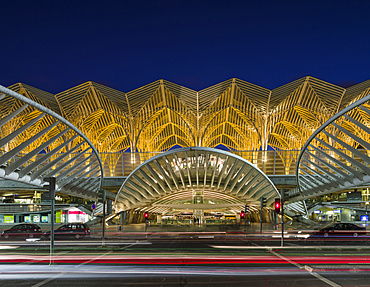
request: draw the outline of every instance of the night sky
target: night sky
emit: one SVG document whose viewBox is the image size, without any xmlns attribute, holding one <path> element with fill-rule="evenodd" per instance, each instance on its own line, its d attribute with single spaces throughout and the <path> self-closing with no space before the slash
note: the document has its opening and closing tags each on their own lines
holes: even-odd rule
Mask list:
<svg viewBox="0 0 370 287">
<path fill-rule="evenodd" d="M 339 85 L 348 86 L 370 79 L 370 1 L 341 1 L 337 0 L 303 1 L 216 1 L 182 1 L 178 0 L 148 1 L 79 1 L 1 0 L 0 29 L 1 33 L 0 48 L 1 59 L 0 84 L 6 86 L 21 82 L 53 93 L 57 93 L 87 81 L 94 81 L 127 92 L 157 80 L 164 79 L 197 90 L 202 89 L 234 77 L 271 89 L 308 75 Z"/>
</svg>

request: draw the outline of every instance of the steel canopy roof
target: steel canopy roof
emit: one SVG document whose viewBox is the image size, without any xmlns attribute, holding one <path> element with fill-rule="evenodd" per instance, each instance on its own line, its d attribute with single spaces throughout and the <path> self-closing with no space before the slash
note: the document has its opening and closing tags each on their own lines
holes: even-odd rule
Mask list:
<svg viewBox="0 0 370 287">
<path fill-rule="evenodd" d="M 191 147 L 171 150 L 153 157 L 142 164 L 133 171 L 124 182 L 117 194 L 115 202 L 121 210 L 126 210 L 148 205 L 161 203 L 164 204 L 169 203 L 171 200 L 191 197 L 193 192 L 204 191 L 205 195 L 222 198 L 231 205 L 241 203 L 248 204 L 257 202 L 262 197 L 267 198 L 267 204 L 271 205 L 276 197 L 280 197 L 279 192 L 267 176 L 253 164 L 243 158 L 231 153 L 217 149 L 202 147 Z M 162 201 L 159 199 L 168 197 L 168 200 Z M 170 196 L 179 194 L 178 197 Z"/>
</svg>

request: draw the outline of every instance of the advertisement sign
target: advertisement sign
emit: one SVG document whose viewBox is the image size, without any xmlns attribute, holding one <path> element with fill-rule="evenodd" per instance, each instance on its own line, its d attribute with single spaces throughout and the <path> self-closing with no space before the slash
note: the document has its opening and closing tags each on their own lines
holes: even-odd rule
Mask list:
<svg viewBox="0 0 370 287">
<path fill-rule="evenodd" d="M 4 223 L 14 223 L 14 215 L 4 215 Z"/>
<path fill-rule="evenodd" d="M 347 195 L 347 201 L 362 201 L 362 192 L 358 192 L 356 191 L 354 192 L 348 192 Z"/>
<path fill-rule="evenodd" d="M 361 221 L 369 221 L 369 215 L 361 215 L 360 218 Z"/>
<path fill-rule="evenodd" d="M 55 218 L 55 222 L 57 223 L 61 223 L 62 221 L 62 210 L 58 210 L 57 212 L 56 210 L 55 216 L 56 214 Z"/>
<path fill-rule="evenodd" d="M 42 224 L 43 223 L 47 223 L 48 221 L 48 216 L 42 216 L 41 219 Z"/>
<path fill-rule="evenodd" d="M 32 219 L 34 223 L 39 223 L 40 221 L 40 216 L 38 215 L 33 215 L 33 218 Z"/>
<path fill-rule="evenodd" d="M 31 221 L 31 216 L 25 216 L 24 219 L 24 221 L 30 223 Z"/>
</svg>

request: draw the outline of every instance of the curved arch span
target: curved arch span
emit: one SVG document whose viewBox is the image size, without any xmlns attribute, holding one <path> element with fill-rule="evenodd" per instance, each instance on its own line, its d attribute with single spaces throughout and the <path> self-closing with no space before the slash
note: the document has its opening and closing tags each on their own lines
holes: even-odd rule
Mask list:
<svg viewBox="0 0 370 287">
<path fill-rule="evenodd" d="M 143 206 L 150 205 L 162 198 L 176 193 L 190 194 L 183 191 L 192 191 L 192 194 L 202 194 L 207 191 L 215 193 L 223 194 L 236 199 L 245 204 L 257 205 L 261 197 L 266 198 L 268 205 L 271 205 L 276 197 L 280 197 L 278 190 L 266 175 L 254 165 L 248 161 L 234 154 L 218 149 L 203 147 L 191 147 L 171 150 L 153 157 L 139 166 L 129 175 L 120 188 L 115 200 L 115 204 L 122 210 L 127 210 Z"/>
</svg>

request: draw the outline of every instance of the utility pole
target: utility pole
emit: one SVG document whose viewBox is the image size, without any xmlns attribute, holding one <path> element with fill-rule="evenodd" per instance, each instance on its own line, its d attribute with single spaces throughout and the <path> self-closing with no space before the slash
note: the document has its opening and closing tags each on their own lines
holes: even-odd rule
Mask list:
<svg viewBox="0 0 370 287">
<path fill-rule="evenodd" d="M 43 194 L 44 198 L 50 200 L 51 202 L 51 217 L 50 215 L 51 221 L 50 242 L 50 265 L 54 264 L 53 263 L 54 249 L 54 228 L 55 214 L 54 216 L 55 210 L 55 196 L 56 182 L 56 178 L 54 177 L 48 177 L 44 178 L 44 181 L 50 183 L 42 186 L 50 191 Z"/>
<path fill-rule="evenodd" d="M 247 213 L 249 210 L 249 209 L 248 205 L 245 205 L 245 210 L 244 211 L 245 215 L 244 220 L 244 229 L 246 234 L 246 227 L 247 223 L 246 225 L 247 220 L 246 216 L 247 218 Z"/>
<path fill-rule="evenodd" d="M 284 189 L 281 189 L 281 223 L 282 229 L 281 227 L 282 232 L 281 245 L 282 248 L 284 245 L 284 203 L 285 195 L 284 197 L 285 191 Z"/>
<path fill-rule="evenodd" d="M 103 212 L 102 229 L 102 246 L 105 246 L 105 226 L 106 208 L 106 191 L 101 189 L 98 195 L 98 202 L 104 203 L 103 204 Z"/>
</svg>

